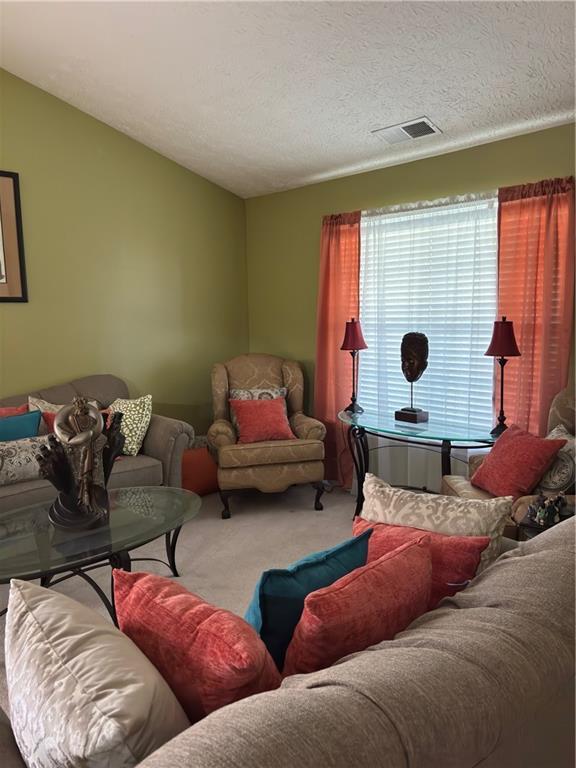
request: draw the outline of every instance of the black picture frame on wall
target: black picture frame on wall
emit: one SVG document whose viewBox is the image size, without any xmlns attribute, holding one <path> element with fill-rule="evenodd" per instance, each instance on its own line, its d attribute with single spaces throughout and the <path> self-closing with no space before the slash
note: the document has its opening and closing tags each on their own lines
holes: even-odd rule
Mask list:
<svg viewBox="0 0 576 768">
<path fill-rule="evenodd" d="M 19 181 L 18 173 L 0 170 L 0 302 L 28 302 L 28 296 L 25 263 Z"/>
</svg>

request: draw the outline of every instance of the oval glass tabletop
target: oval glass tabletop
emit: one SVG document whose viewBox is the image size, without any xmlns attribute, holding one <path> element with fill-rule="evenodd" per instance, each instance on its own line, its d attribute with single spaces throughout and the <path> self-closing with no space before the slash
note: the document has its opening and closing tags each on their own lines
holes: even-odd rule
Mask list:
<svg viewBox="0 0 576 768">
<path fill-rule="evenodd" d="M 130 487 L 109 491 L 110 511 L 108 524 L 90 530 L 70 531 L 55 528 L 47 517 L 51 501 L 0 514 L 0 584 L 12 578 L 33 578 L 42 575 L 61 572 L 102 560 L 115 553 L 129 551 L 172 531 L 196 516 L 201 508 L 200 496 L 178 488 L 160 487 Z"/>
<path fill-rule="evenodd" d="M 456 424 L 444 421 L 431 415 L 429 421 L 417 423 L 404 422 L 395 420 L 392 415 L 388 417 L 372 413 L 352 414 L 346 411 L 341 411 L 337 417 L 345 424 L 362 428 L 371 433 L 384 435 L 394 435 L 419 440 L 450 441 L 454 443 L 475 443 L 492 444 L 495 439 L 490 433 L 489 429 L 483 429 L 466 422 Z"/>
</svg>

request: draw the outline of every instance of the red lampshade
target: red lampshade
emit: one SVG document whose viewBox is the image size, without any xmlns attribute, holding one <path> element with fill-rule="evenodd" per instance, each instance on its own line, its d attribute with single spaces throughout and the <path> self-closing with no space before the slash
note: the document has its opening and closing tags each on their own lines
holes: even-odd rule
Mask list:
<svg viewBox="0 0 576 768">
<path fill-rule="evenodd" d="M 352 317 L 351 321 L 347 321 L 344 339 L 342 343 L 341 350 L 352 351 L 366 349 L 367 345 L 363 337 L 360 322 L 353 318 Z"/>
<path fill-rule="evenodd" d="M 484 354 L 487 356 L 502 357 L 506 358 L 521 355 L 516 342 L 512 321 L 507 321 L 504 315 L 501 320 L 494 321 L 493 334 L 489 347 Z"/>
</svg>

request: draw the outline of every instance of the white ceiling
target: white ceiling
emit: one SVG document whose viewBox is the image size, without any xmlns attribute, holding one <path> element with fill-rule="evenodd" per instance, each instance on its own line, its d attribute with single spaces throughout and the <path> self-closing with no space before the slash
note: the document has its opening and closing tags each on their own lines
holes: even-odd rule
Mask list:
<svg viewBox="0 0 576 768">
<path fill-rule="evenodd" d="M 299 2 L 1 2 L 0 63 L 4 68 L 241 196 L 250 197 L 390 165 L 569 122 L 574 110 L 574 2 L 319 2 Z M 391 147 L 369 134 L 373 129 L 423 116 L 429 117 L 444 133 Z"/>
</svg>

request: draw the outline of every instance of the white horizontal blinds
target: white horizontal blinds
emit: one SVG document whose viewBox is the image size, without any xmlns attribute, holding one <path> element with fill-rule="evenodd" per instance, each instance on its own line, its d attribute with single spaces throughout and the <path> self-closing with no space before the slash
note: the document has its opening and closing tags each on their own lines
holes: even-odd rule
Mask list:
<svg viewBox="0 0 576 768">
<path fill-rule="evenodd" d="M 415 406 L 429 411 L 432 418 L 460 425 L 467 423 L 480 430 L 492 428 L 493 359 L 483 356 L 490 340 L 497 307 L 497 200 L 495 193 L 488 196 L 474 196 L 424 204 L 420 207 L 394 208 L 363 214 L 361 226 L 360 313 L 363 333 L 369 347 L 360 354 L 359 402 L 368 411 L 391 417 L 396 409 L 409 405 L 409 386 L 401 371 L 400 347 L 402 336 L 411 331 L 424 332 L 429 340 L 429 361 L 427 370 L 415 386 Z"/>
</svg>

